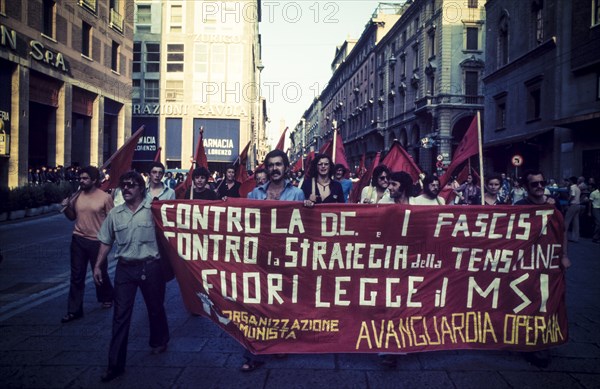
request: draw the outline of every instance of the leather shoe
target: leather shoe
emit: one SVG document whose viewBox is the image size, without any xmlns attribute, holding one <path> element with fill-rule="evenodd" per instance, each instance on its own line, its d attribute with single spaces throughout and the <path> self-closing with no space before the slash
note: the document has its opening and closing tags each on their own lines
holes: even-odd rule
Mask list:
<svg viewBox="0 0 600 389">
<path fill-rule="evenodd" d="M 167 350 L 167 344 L 165 344 L 160 346 L 154 347 L 152 349 L 151 354 L 153 355 L 157 355 L 163 353 Z"/>
<path fill-rule="evenodd" d="M 109 367 L 101 378 L 101 382 L 109 382 L 120 376 L 124 373 L 124 369 L 110 369 Z"/>
</svg>

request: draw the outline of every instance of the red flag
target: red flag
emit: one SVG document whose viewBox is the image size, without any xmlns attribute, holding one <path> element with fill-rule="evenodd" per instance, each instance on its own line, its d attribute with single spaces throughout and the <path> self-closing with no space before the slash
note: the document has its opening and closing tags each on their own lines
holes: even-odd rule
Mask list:
<svg viewBox="0 0 600 389">
<path fill-rule="evenodd" d="M 303 158 L 299 158 L 292 166 L 291 169 L 293 172 L 297 172 L 303 169 Z"/>
<path fill-rule="evenodd" d="M 115 188 L 118 186 L 120 176 L 131 169 L 131 166 L 133 155 L 139 139 L 144 131 L 144 126 L 142 125 L 106 162 L 102 166 L 101 170 L 110 166 L 110 170 L 109 179 L 103 182 L 100 188 L 105 191 Z"/>
<path fill-rule="evenodd" d="M 403 171 L 409 174 L 415 183 L 419 179 L 419 175 L 421 171 L 412 158 L 402 147 L 398 141 L 394 141 L 392 147 L 384 159 L 382 163 L 386 165 L 392 172 Z"/>
<path fill-rule="evenodd" d="M 193 162 L 186 177 L 185 181 L 180 184 L 175 188 L 176 198 L 181 199 L 184 197 L 185 193 L 192 185 L 192 173 L 195 167 L 205 167 L 208 168 L 208 162 L 203 143 L 203 127 L 200 127 L 200 135 L 196 147 L 194 158 L 195 166 Z"/>
<path fill-rule="evenodd" d="M 154 161 L 155 162 L 160 162 L 161 158 L 161 151 L 162 149 L 163 148 L 159 147 L 155 156 Z"/>
<path fill-rule="evenodd" d="M 321 154 L 325 154 L 331 157 L 335 164 L 341 164 L 349 171 L 349 166 L 347 162 L 344 146 L 340 131 L 336 129 L 335 134 L 335 143 L 332 138 L 332 140 L 330 140 L 321 147 L 319 151 Z M 335 155 L 333 154 L 334 143 L 335 145 Z"/>
<path fill-rule="evenodd" d="M 286 132 L 287 134 L 288 127 L 286 127 L 281 135 L 279 140 L 275 148 L 276 149 L 283 151 L 285 151 L 284 148 L 285 138 Z"/>
<path fill-rule="evenodd" d="M 251 142 L 249 142 L 240 154 L 235 164 L 236 166 L 236 173 L 235 178 L 238 182 L 242 183 L 248 179 L 248 173 L 246 168 L 248 156 L 248 152 Z"/>
<path fill-rule="evenodd" d="M 442 188 L 446 185 L 452 175 L 453 171 L 462 163 L 472 156 L 478 154 L 479 146 L 479 132 L 477 116 L 474 116 L 470 125 L 454 154 L 454 156 L 445 174 L 440 177 L 440 184 Z"/>
<path fill-rule="evenodd" d="M 363 154 L 360 161 L 359 166 L 356 171 L 356 177 L 360 179 L 364 174 L 366 171 L 365 163 L 365 159 L 366 157 L 364 152 Z"/>
<path fill-rule="evenodd" d="M 358 183 L 354 185 L 351 193 L 349 199 L 349 203 L 358 203 L 360 200 L 362 189 L 370 184 L 370 183 L 374 168 L 379 165 L 380 159 L 380 152 L 378 152 L 375 157 L 369 169 L 363 174 Z"/>
<path fill-rule="evenodd" d="M 310 167 L 311 163 L 315 156 L 315 152 L 313 151 L 311 151 L 304 159 L 304 178 L 310 178 Z"/>
</svg>

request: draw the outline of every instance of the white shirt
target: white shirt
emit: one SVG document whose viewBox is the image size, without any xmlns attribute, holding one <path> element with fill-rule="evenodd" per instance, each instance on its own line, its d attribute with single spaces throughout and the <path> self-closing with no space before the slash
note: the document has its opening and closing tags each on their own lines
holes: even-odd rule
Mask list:
<svg viewBox="0 0 600 389">
<path fill-rule="evenodd" d="M 445 200 L 441 197 L 437 196 L 436 198 L 432 199 L 429 198 L 422 194 L 416 197 L 410 197 L 409 200 L 409 204 L 412 205 L 445 205 Z"/>
</svg>

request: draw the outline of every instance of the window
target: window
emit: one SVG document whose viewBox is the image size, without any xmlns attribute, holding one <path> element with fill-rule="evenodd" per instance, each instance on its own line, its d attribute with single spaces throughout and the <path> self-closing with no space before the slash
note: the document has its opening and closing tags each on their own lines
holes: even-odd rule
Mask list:
<svg viewBox="0 0 600 389">
<path fill-rule="evenodd" d="M 496 131 L 502 130 L 506 129 L 506 100 L 507 94 L 503 93 L 494 97 L 496 105 L 496 113 L 495 117 L 496 123 Z"/>
<path fill-rule="evenodd" d="M 478 8 L 478 0 L 468 0 L 468 8 Z"/>
<path fill-rule="evenodd" d="M 600 0 L 593 0 L 592 3 L 592 26 L 595 26 L 600 24 Z"/>
<path fill-rule="evenodd" d="M 166 82 L 165 97 L 166 102 L 182 102 L 183 100 L 184 91 L 183 80 L 167 80 Z"/>
<path fill-rule="evenodd" d="M 151 31 L 151 25 L 152 21 L 151 14 L 151 4 L 137 4 L 137 13 L 136 32 L 142 33 Z"/>
<path fill-rule="evenodd" d="M 171 5 L 170 10 L 170 15 L 169 32 L 181 32 L 182 30 L 182 19 L 183 14 L 182 5 Z"/>
<path fill-rule="evenodd" d="M 155 72 L 160 72 L 160 43 L 146 43 L 145 48 L 146 46 L 146 72 L 150 73 Z"/>
<path fill-rule="evenodd" d="M 428 92 L 430 96 L 434 96 L 435 94 L 435 78 L 432 74 L 432 76 L 428 77 Z"/>
<path fill-rule="evenodd" d="M 111 56 L 111 69 L 116 72 L 120 71 L 119 70 L 119 62 L 120 46 L 117 42 L 113 41 L 112 43 Z"/>
<path fill-rule="evenodd" d="M 414 45 L 413 48 L 414 61 L 413 66 L 413 70 L 418 70 L 420 61 L 419 60 L 419 50 L 418 45 Z"/>
<path fill-rule="evenodd" d="M 428 36 L 429 59 L 430 58 L 431 59 L 435 58 L 436 51 L 435 42 L 435 30 L 431 30 Z"/>
<path fill-rule="evenodd" d="M 478 72 L 474 71 L 465 71 L 465 104 L 477 104 L 478 96 L 478 89 L 479 76 Z"/>
<path fill-rule="evenodd" d="M 542 44 L 544 37 L 544 27 L 543 6 L 543 2 L 540 0 L 532 2 L 532 16 L 533 34 L 534 38 L 533 40 L 536 45 Z"/>
<path fill-rule="evenodd" d="M 527 121 L 533 121 L 537 120 L 541 118 L 541 86 L 542 80 L 541 75 L 533 79 L 526 82 L 525 84 L 527 91 Z"/>
<path fill-rule="evenodd" d="M 0 14 L 5 15 L 6 15 L 6 0 L 0 0 Z"/>
<path fill-rule="evenodd" d="M 82 46 L 81 53 L 87 57 L 91 57 L 91 49 L 92 27 L 88 24 L 86 22 L 82 22 Z"/>
<path fill-rule="evenodd" d="M 78 0 L 79 5 L 95 14 L 96 14 L 97 8 L 97 0 Z"/>
<path fill-rule="evenodd" d="M 124 17 L 123 19 L 124 10 L 123 5 L 125 4 L 120 0 L 110 0 L 109 5 L 109 17 L 110 27 L 122 33 L 124 25 Z"/>
<path fill-rule="evenodd" d="M 140 103 L 140 80 L 138 79 L 132 79 L 132 102 L 135 103 Z"/>
<path fill-rule="evenodd" d="M 55 24 L 55 20 L 56 4 L 54 0 L 43 0 L 43 18 L 42 33 L 48 37 L 54 38 Z"/>
<path fill-rule="evenodd" d="M 508 20 L 508 15 L 503 15 L 500 20 L 499 24 L 498 33 L 497 60 L 498 66 L 505 66 L 508 62 L 508 45 L 509 41 Z"/>
<path fill-rule="evenodd" d="M 479 50 L 478 39 L 479 41 L 479 28 L 477 27 L 467 27 L 466 30 L 466 50 L 475 50 L 473 51 Z"/>
<path fill-rule="evenodd" d="M 141 70 L 141 59 L 142 55 L 141 50 L 141 42 L 134 42 L 133 47 L 133 70 L 132 68 L 133 73 L 139 73 Z"/>
<path fill-rule="evenodd" d="M 158 102 L 159 100 L 159 81 L 157 80 L 145 80 L 145 89 L 144 87 L 145 101 L 146 103 L 151 102 Z"/>
<path fill-rule="evenodd" d="M 184 68 L 184 44 L 167 44 L 167 72 L 183 72 Z"/>
</svg>

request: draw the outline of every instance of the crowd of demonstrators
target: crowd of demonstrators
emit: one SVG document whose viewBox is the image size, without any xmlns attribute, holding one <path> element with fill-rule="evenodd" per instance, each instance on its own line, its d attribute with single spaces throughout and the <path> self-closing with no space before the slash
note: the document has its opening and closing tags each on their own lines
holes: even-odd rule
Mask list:
<svg viewBox="0 0 600 389">
<path fill-rule="evenodd" d="M 454 192 L 457 196 L 458 204 L 465 205 L 473 205 L 480 204 L 481 189 L 478 184 L 474 180 L 473 175 L 469 174 L 467 177 L 467 181 L 454 190 Z"/>
<path fill-rule="evenodd" d="M 344 198 L 344 202 L 347 203 L 352 189 L 353 183 L 351 179 L 346 177 L 348 175 L 348 171 L 344 165 L 340 164 L 336 164 L 334 167 L 334 179 L 340 183 L 342 187 L 343 191 Z"/>
<path fill-rule="evenodd" d="M 28 170 L 28 185 L 41 185 L 49 182 L 58 183 L 63 181 L 78 182 L 79 178 L 79 172 L 80 168 L 78 165 L 74 164 L 65 169 L 62 165 L 54 167 L 43 166 L 35 167 L 36 168 L 30 167 Z M 100 175 L 102 181 L 104 175 Z"/>
</svg>

